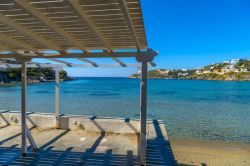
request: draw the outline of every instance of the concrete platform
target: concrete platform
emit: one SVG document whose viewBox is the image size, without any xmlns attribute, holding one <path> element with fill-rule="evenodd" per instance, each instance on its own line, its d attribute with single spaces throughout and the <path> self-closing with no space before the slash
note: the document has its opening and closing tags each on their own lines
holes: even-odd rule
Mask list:
<svg viewBox="0 0 250 166">
<path fill-rule="evenodd" d="M 20 118 L 19 112 L 2 112 L 0 115 L 0 165 L 37 165 L 41 166 L 56 165 L 66 166 L 85 165 L 117 165 L 121 166 L 126 165 L 139 165 L 138 155 L 138 143 L 139 137 L 138 133 L 139 129 L 139 120 L 91 117 L 75 116 L 61 116 L 60 121 L 62 125 L 61 125 L 60 129 L 53 128 L 54 122 L 54 116 L 50 114 L 35 114 L 33 113 L 28 116 L 29 123 L 29 127 L 39 149 L 35 152 L 29 146 L 29 153 L 24 157 L 21 156 L 20 144 L 21 142 L 21 130 L 19 116 Z M 174 158 L 163 121 L 149 120 L 147 124 L 148 137 L 147 144 L 147 165 L 155 165 L 160 166 L 171 165 L 175 165 Z"/>
</svg>

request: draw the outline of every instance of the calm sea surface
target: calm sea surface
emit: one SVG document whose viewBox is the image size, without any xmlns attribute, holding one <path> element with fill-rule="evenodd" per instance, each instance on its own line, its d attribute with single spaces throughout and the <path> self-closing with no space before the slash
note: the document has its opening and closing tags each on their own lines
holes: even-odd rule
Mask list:
<svg viewBox="0 0 250 166">
<path fill-rule="evenodd" d="M 148 111 L 148 118 L 165 120 L 164 121 L 171 138 L 226 141 L 237 141 L 250 143 L 250 82 L 233 82 L 211 81 L 183 80 L 149 80 Z M 78 80 L 62 82 L 60 85 L 60 112 L 65 114 L 92 115 L 111 117 L 118 117 L 139 118 L 139 80 L 135 79 L 121 78 L 79 78 Z M 28 111 L 33 112 L 54 112 L 54 82 L 50 83 L 42 83 L 29 85 L 28 90 Z M 5 110 L 20 110 L 20 86 L 12 86 L 8 87 L 0 87 L 0 109 Z"/>
</svg>

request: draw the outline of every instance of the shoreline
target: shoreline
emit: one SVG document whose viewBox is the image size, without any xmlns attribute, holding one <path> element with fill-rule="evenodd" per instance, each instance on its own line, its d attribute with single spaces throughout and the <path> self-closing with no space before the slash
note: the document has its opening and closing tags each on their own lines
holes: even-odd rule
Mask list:
<svg viewBox="0 0 250 166">
<path fill-rule="evenodd" d="M 13 81 L 15 82 L 0 82 L 0 87 L 3 86 L 15 86 L 21 84 L 21 82 L 17 82 Z M 27 84 L 31 84 L 44 83 L 55 82 L 55 80 L 47 80 L 45 81 L 28 81 Z M 60 82 L 69 81 L 78 80 L 75 78 L 69 78 L 65 79 L 60 79 Z"/>
<path fill-rule="evenodd" d="M 250 82 L 250 80 L 222 80 L 216 79 L 218 80 L 214 79 L 184 79 L 178 78 L 180 79 L 176 78 L 164 78 L 152 77 L 148 77 L 148 79 L 152 79 L 163 80 L 186 80 L 190 81 L 194 80 L 195 81 L 213 81 L 228 82 Z M 139 79 L 141 78 L 133 77 L 127 77 L 130 79 Z"/>
<path fill-rule="evenodd" d="M 209 141 L 187 140 L 175 139 L 171 139 L 170 141 L 172 150 L 175 158 L 176 162 L 181 165 L 196 165 L 217 166 L 238 165 L 245 166 L 250 165 L 250 144 L 237 142 L 229 142 Z"/>
</svg>

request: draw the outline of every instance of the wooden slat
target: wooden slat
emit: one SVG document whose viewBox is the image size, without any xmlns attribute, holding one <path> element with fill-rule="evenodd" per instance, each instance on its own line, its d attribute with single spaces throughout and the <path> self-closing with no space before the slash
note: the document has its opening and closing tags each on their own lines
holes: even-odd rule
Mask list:
<svg viewBox="0 0 250 166">
<path fill-rule="evenodd" d="M 119 4 L 128 24 L 131 32 L 135 41 L 136 47 L 138 51 L 140 51 L 140 47 L 139 40 L 138 41 L 137 36 L 136 34 L 134 25 L 129 13 L 129 11 L 126 3 L 125 0 L 118 0 Z"/>
<path fill-rule="evenodd" d="M 112 51 L 112 49 L 110 43 L 106 40 L 104 35 L 100 32 L 96 26 L 88 17 L 83 11 L 77 0 L 69 0 L 69 2 L 79 15 L 84 22 L 96 35 L 105 45 L 108 49 L 108 50 Z"/>
<path fill-rule="evenodd" d="M 35 50 L 33 51 L 37 50 L 37 49 L 29 45 L 17 40 L 10 37 L 6 35 L 1 33 L 0 35 L 0 39 L 5 41 L 9 43 L 11 43 L 18 46 L 19 47 L 21 47 L 26 50 Z"/>
<path fill-rule="evenodd" d="M 33 32 L 24 26 L 15 22 L 16 21 L 13 21 L 9 18 L 0 13 L 0 18 L 1 22 L 2 22 L 22 33 L 23 33 L 28 36 L 34 39 L 35 40 L 36 40 L 45 46 L 52 49 L 57 50 L 61 50 L 60 48 L 53 43 L 48 41 L 48 40 L 45 39 Z"/>
<path fill-rule="evenodd" d="M 0 50 L 3 51 L 9 51 L 13 52 L 14 51 L 11 47 L 4 45 L 0 43 Z"/>
<path fill-rule="evenodd" d="M 83 44 L 78 42 L 73 38 L 69 35 L 61 28 L 53 22 L 41 12 L 34 7 L 28 2 L 25 0 L 16 0 L 16 4 L 17 3 L 21 6 L 26 10 L 31 13 L 36 17 L 42 21 L 48 26 L 55 31 L 61 35 L 66 39 L 72 43 L 79 49 L 85 50 L 86 51 L 84 46 Z"/>
<path fill-rule="evenodd" d="M 86 13 L 84 12 L 83 11 L 80 5 L 77 0 L 69 0 L 69 2 L 79 15 L 84 22 L 92 31 L 93 32 L 94 32 L 97 37 L 102 41 L 109 51 L 113 52 L 113 49 L 111 45 L 108 41 L 105 36 L 96 26 L 88 17 Z M 122 61 L 116 58 L 112 58 L 115 62 L 119 63 L 122 67 L 126 66 Z"/>
</svg>

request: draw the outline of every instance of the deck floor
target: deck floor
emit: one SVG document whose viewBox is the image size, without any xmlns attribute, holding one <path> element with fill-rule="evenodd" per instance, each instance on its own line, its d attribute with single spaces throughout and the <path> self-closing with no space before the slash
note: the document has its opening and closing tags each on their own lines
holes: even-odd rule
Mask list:
<svg viewBox="0 0 250 166">
<path fill-rule="evenodd" d="M 35 128 L 31 129 L 32 134 L 39 148 L 37 151 L 32 151 L 31 147 L 29 147 L 29 152 L 24 158 L 20 154 L 21 150 L 20 149 L 21 136 L 20 131 L 20 126 L 4 126 L 0 128 L 0 165 L 31 165 L 46 166 L 59 165 L 64 166 L 87 165 L 117 165 L 121 166 L 130 165 L 139 165 L 139 162 L 137 154 L 138 144 L 138 140 L 136 136 L 115 134 L 107 134 L 87 133 L 81 130 L 57 130 L 55 129 L 43 130 Z M 171 165 L 175 165 L 174 158 L 164 125 L 159 123 L 158 121 L 153 121 L 148 124 L 147 158 L 147 165 L 155 165 L 160 166 Z"/>
</svg>

